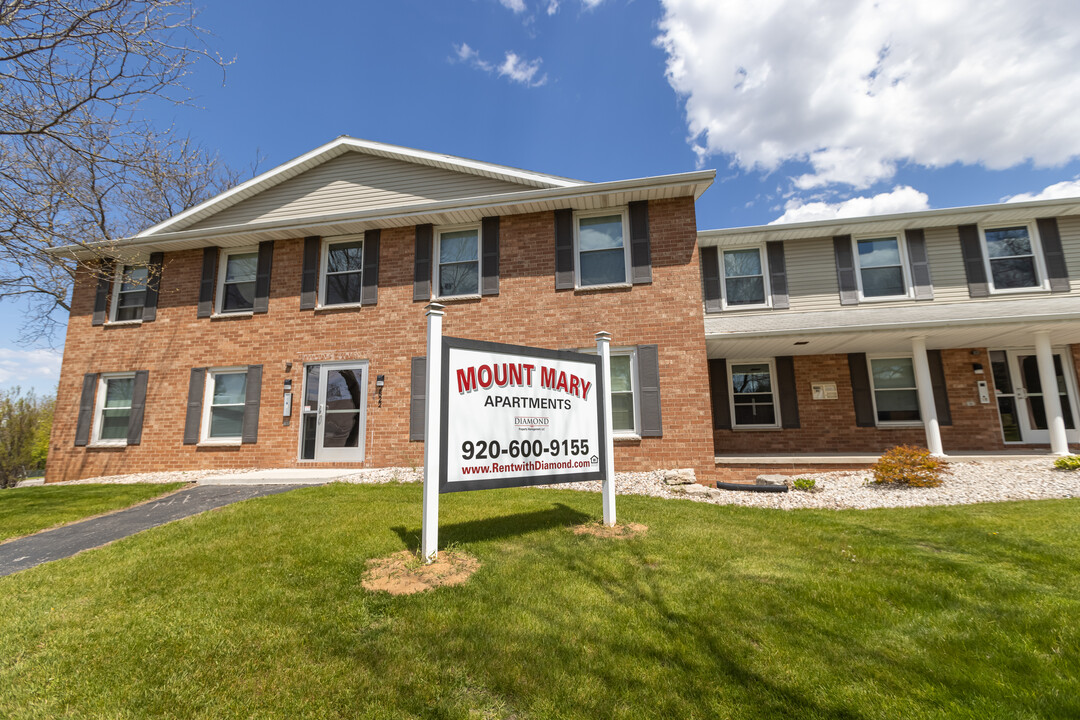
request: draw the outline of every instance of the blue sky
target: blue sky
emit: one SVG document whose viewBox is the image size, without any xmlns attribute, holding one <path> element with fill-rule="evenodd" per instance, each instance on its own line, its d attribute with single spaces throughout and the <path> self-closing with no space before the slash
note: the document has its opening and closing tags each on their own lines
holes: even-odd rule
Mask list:
<svg viewBox="0 0 1080 720">
<path fill-rule="evenodd" d="M 742 3 L 707 0 L 470 0 L 306 3 L 266 1 L 211 4 L 199 16 L 212 48 L 235 61 L 223 75 L 209 63 L 195 68 L 188 81 L 195 99 L 191 106 L 147 105 L 155 121 L 198 139 L 232 165 L 246 167 L 259 156 L 265 171 L 342 134 L 598 182 L 715 167 L 718 181 L 697 204 L 700 229 L 997 202 L 1017 196 L 1080 195 L 1080 34 L 1080 5 L 1059 0 L 1037 0 L 989 9 L 976 0 L 806 3 L 799 0 L 762 0 Z M 18 384 L 50 392 L 58 378 L 56 355 L 18 343 L 19 305 L 9 304 L 0 311 L 0 388 Z"/>
</svg>

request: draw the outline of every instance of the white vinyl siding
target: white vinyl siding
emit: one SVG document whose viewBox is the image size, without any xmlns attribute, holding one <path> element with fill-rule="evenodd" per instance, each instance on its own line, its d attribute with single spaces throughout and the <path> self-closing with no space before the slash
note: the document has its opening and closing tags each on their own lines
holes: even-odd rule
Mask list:
<svg viewBox="0 0 1080 720">
<path fill-rule="evenodd" d="M 1058 218 L 1058 228 L 1069 273 L 1071 292 L 1080 292 L 1080 216 L 1069 216 Z"/>
<path fill-rule="evenodd" d="M 533 187 L 358 153 L 349 152 L 226 209 L 185 229 L 201 229 L 266 221 L 296 219 L 309 216 L 412 204 L 427 201 L 448 200 L 529 190 Z"/>
</svg>

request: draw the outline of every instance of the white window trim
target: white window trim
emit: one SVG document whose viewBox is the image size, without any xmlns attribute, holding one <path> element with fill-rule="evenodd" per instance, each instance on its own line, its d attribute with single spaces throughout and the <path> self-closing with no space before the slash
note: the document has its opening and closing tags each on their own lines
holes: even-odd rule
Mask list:
<svg viewBox="0 0 1080 720">
<path fill-rule="evenodd" d="M 107 381 L 117 379 L 135 379 L 135 372 L 117 372 L 115 373 L 102 373 L 99 378 L 96 393 L 91 446 L 110 446 L 121 447 L 127 445 L 127 439 L 101 439 L 100 435 L 102 428 L 102 414 L 106 397 L 107 387 Z"/>
<path fill-rule="evenodd" d="M 329 250 L 332 245 L 348 242 L 355 242 L 359 240 L 362 244 L 361 268 L 359 272 L 361 279 L 361 294 L 363 290 L 363 275 L 364 255 L 367 249 L 364 234 L 342 236 L 322 239 L 318 291 L 316 309 L 331 308 L 335 309 L 342 308 L 354 308 L 362 306 L 362 302 L 327 304 L 325 300 Z"/>
<path fill-rule="evenodd" d="M 730 312 L 736 312 L 744 310 L 758 310 L 771 308 L 772 302 L 771 286 L 769 276 L 769 269 L 766 250 L 764 244 L 728 247 L 718 247 L 718 255 L 719 271 L 721 283 L 721 296 L 722 310 Z M 758 250 L 762 272 L 765 302 L 757 304 L 751 304 L 729 305 L 726 284 L 727 280 L 724 263 L 724 252 L 745 251 L 747 250 Z"/>
<path fill-rule="evenodd" d="M 906 238 L 903 233 L 891 235 L 887 233 L 852 236 L 852 249 L 856 274 L 859 303 L 890 302 L 902 301 L 914 299 L 914 290 L 911 273 L 910 262 L 906 245 Z M 865 296 L 863 291 L 862 272 L 863 268 L 860 261 L 859 246 L 859 241 L 886 239 L 897 239 L 900 263 L 905 290 L 903 294 L 887 296 Z"/>
<path fill-rule="evenodd" d="M 909 353 L 879 353 L 867 355 L 867 367 L 875 422 L 875 426 L 885 428 L 895 428 L 922 427 L 926 426 L 923 419 L 924 411 L 919 393 L 917 374 L 914 376 L 914 368 L 913 355 Z M 872 361 L 876 359 L 912 359 L 913 375 L 916 383 L 914 387 L 920 416 L 919 421 L 883 421 L 879 420 L 876 394 L 879 390 L 875 387 Z M 884 391 L 899 390 L 899 388 L 881 389 Z"/>
<path fill-rule="evenodd" d="M 617 207 L 600 210 L 573 212 L 573 239 L 575 283 L 575 289 L 588 290 L 611 288 L 631 287 L 631 261 L 628 207 Z M 591 285 L 581 285 L 579 230 L 580 220 L 592 217 L 614 216 L 612 215 L 620 215 L 622 224 L 624 267 L 624 280 L 620 282 Z"/>
<path fill-rule="evenodd" d="M 253 309 L 223 311 L 222 307 L 224 296 L 224 289 L 228 259 L 231 255 L 254 253 L 258 254 L 259 246 L 249 246 L 251 247 L 223 248 L 220 254 L 217 274 L 214 311 L 214 316 L 227 316 L 247 314 L 253 314 Z M 257 287 L 258 279 L 257 269 L 255 281 Z"/>
<path fill-rule="evenodd" d="M 129 266 L 134 268 L 143 267 L 147 267 L 147 284 L 150 280 L 148 263 L 141 261 L 135 261 L 128 263 L 118 262 L 114 273 L 113 286 L 109 311 L 109 324 L 141 324 L 143 321 L 141 317 L 134 320 L 126 320 L 120 321 L 116 320 L 121 286 L 123 279 L 124 268 Z M 143 308 L 145 312 L 145 296 Z"/>
<path fill-rule="evenodd" d="M 220 374 L 232 374 L 247 373 L 247 366 L 239 366 L 235 367 L 213 368 L 207 370 L 204 385 L 199 445 L 238 445 L 242 443 L 242 434 L 233 437 L 213 438 L 209 436 L 214 383 L 214 378 Z"/>
<path fill-rule="evenodd" d="M 985 270 L 987 285 L 991 295 L 1019 294 L 1049 291 L 1049 281 L 1045 267 L 1040 238 L 1035 223 L 1021 221 L 1009 223 L 997 223 L 990 225 L 979 224 L 978 228 L 982 258 Z M 995 288 L 986 237 L 986 231 L 1004 229 L 1013 227 L 1023 227 L 1027 229 L 1031 245 L 1037 281 L 1037 285 L 1021 288 Z"/>
<path fill-rule="evenodd" d="M 435 227 L 433 248 L 432 267 L 432 294 L 434 299 L 472 299 L 480 297 L 482 277 L 482 229 L 479 223 L 470 223 L 461 225 L 441 226 Z M 464 230 L 475 230 L 477 238 L 477 292 L 473 293 L 457 295 L 443 295 L 439 294 L 440 284 L 440 271 L 441 239 L 443 233 L 466 231 Z"/>
<path fill-rule="evenodd" d="M 748 359 L 728 360 L 726 364 L 729 407 L 732 430 L 755 429 L 775 429 L 781 427 L 781 419 L 779 403 L 779 392 L 774 358 L 763 358 L 759 359 Z M 775 422 L 771 424 L 739 424 L 736 419 L 735 404 L 735 392 L 733 384 L 733 367 L 737 364 L 765 364 L 769 366 L 771 391 Z"/>
<path fill-rule="evenodd" d="M 631 365 L 630 369 L 631 375 L 631 389 L 634 401 L 634 430 L 613 430 L 613 439 L 626 440 L 640 439 L 641 417 L 640 389 L 638 379 L 638 368 L 637 349 L 634 345 L 625 347 L 609 347 L 609 356 L 629 356 Z M 595 347 L 577 349 L 577 352 L 590 355 L 598 355 Z M 608 388 L 608 398 L 610 403 L 611 390 Z"/>
</svg>

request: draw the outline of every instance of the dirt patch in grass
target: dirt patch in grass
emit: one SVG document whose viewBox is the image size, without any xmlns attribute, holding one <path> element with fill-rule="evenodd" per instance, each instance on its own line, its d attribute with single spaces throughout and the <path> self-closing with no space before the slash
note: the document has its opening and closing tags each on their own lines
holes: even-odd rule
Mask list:
<svg viewBox="0 0 1080 720">
<path fill-rule="evenodd" d="M 577 535 L 590 535 L 602 538 L 615 538 L 620 539 L 634 537 L 644 534 L 648 530 L 647 526 L 637 523 L 618 523 L 610 528 L 598 522 L 581 525 L 577 525 L 572 528 L 573 533 Z"/>
<path fill-rule="evenodd" d="M 369 591 L 380 591 L 395 595 L 412 594 L 443 586 L 463 585 L 480 566 L 478 559 L 459 551 L 441 551 L 434 563 L 425 564 L 412 552 L 403 550 L 388 557 L 368 560 L 368 568 L 362 581 L 362 586 Z"/>
</svg>

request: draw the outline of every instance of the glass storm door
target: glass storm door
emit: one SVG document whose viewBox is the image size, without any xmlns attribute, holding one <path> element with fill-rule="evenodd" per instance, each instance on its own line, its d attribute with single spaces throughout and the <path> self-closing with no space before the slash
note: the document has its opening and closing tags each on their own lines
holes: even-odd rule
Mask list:
<svg viewBox="0 0 1080 720">
<path fill-rule="evenodd" d="M 306 366 L 302 417 L 301 459 L 336 462 L 358 462 L 363 460 L 366 421 L 367 362 L 347 362 Z"/>
<path fill-rule="evenodd" d="M 1031 350 L 995 351 L 990 353 L 998 404 L 1005 441 L 1038 444 L 1049 444 L 1050 439 L 1044 397 L 1045 393 L 1039 376 L 1037 358 Z M 1076 392 L 1071 374 L 1072 367 L 1061 353 L 1055 352 L 1053 356 L 1056 376 L 1056 391 L 1060 400 L 1069 442 L 1077 442 L 1079 436 L 1076 430 Z"/>
</svg>

